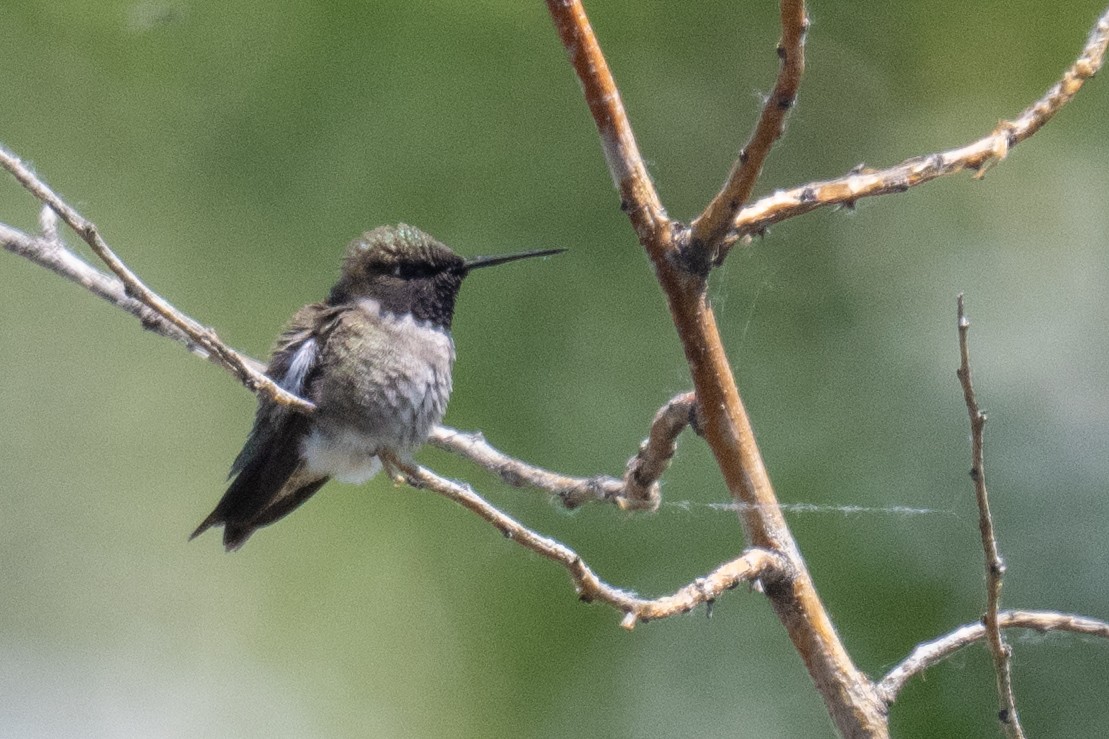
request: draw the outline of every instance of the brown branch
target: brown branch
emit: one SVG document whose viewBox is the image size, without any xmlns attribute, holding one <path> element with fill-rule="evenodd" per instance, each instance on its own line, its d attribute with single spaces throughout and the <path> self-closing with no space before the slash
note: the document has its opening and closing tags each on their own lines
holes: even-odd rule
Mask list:
<svg viewBox="0 0 1109 739">
<path fill-rule="evenodd" d="M 620 208 L 627 213 L 641 241 L 650 240 L 661 231 L 669 229 L 670 224 L 640 154 L 618 90 L 580 0 L 547 0 L 547 5 L 558 34 L 582 85 L 585 99 L 597 127 L 608 168 L 621 197 Z"/>
<path fill-rule="evenodd" d="M 14 154 L 0 147 L 0 165 L 15 177 L 23 187 L 53 211 L 88 244 L 93 251 L 115 275 L 121 284 L 125 295 L 140 302 L 187 337 L 189 341 L 202 349 L 241 381 L 250 390 L 264 394 L 275 402 L 306 413 L 312 412 L 315 408 L 312 404 L 284 390 L 258 370 L 255 363 L 223 343 L 212 329 L 203 327 L 147 287 L 116 255 L 101 236 L 96 226 L 64 201 L 41 180 Z M 56 239 L 51 243 L 23 242 L 32 251 L 41 248 L 48 252 L 66 248 Z M 43 261 L 52 261 L 54 272 L 65 266 L 65 262 L 44 254 Z M 28 248 L 19 251 L 13 248 L 13 252 L 28 256 Z M 84 272 L 74 265 L 77 274 Z M 144 321 L 144 326 L 151 326 L 150 321 Z"/>
<path fill-rule="evenodd" d="M 548 7 L 578 75 L 600 135 L 610 170 L 619 184 L 629 218 L 654 267 L 688 363 L 700 409 L 698 419 L 731 496 L 739 504 L 748 546 L 775 552 L 786 560 L 793 577 L 766 585 L 767 596 L 820 693 L 836 727 L 845 736 L 883 737 L 889 735 L 885 715 L 870 680 L 855 666 L 836 633 L 783 516 L 759 450 L 750 420 L 742 403 L 705 290 L 705 271 L 676 256 L 689 253 L 689 231 L 668 220 L 645 174 L 611 76 L 579 1 L 571 0 L 548 0 Z M 613 146 L 613 140 L 632 142 L 632 146 Z M 617 139 L 613 129 L 623 132 Z"/>
<path fill-rule="evenodd" d="M 780 65 L 775 87 L 765 102 L 758 122 L 748 141 L 740 153 L 724 186 L 702 213 L 692 224 L 691 248 L 704 253 L 701 259 L 706 263 L 720 260 L 718 248 L 732 227 L 732 223 L 742 207 L 749 199 L 773 144 L 783 135 L 788 116 L 794 105 L 805 66 L 804 45 L 808 22 L 804 0 L 780 0 L 780 18 L 782 33 L 777 49 Z"/>
<path fill-rule="evenodd" d="M 591 501 L 610 502 L 625 510 L 657 510 L 660 500 L 659 480 L 669 465 L 676 451 L 676 440 L 685 427 L 693 423 L 695 400 L 692 393 L 684 393 L 672 399 L 656 415 L 649 434 L 636 455 L 629 460 L 623 479 L 599 475 L 587 478 L 567 476 L 525 463 L 502 452 L 490 445 L 480 433 L 468 433 L 442 426 L 433 429 L 428 441 L 440 448 L 463 456 L 500 477 L 511 486 L 537 488 L 559 498 L 566 508 L 573 509 Z"/>
<path fill-rule="evenodd" d="M 665 598 L 649 601 L 602 583 L 574 551 L 519 524 L 469 490 L 420 468 L 390 462 L 405 473 L 412 484 L 427 486 L 462 505 L 535 552 L 566 567 L 583 599 L 605 601 L 625 614 L 624 625 L 683 612 L 713 599 L 737 583 L 759 580 L 827 706 L 836 727 L 845 736 L 887 737 L 886 710 L 899 685 L 880 691 L 852 662 L 835 632 L 780 509 L 732 374 L 706 294 L 704 270 L 690 269 L 691 231 L 668 218 L 645 168 L 614 81 L 579 0 L 547 0 L 550 13 L 582 86 L 625 212 L 649 256 L 666 298 L 691 372 L 699 409 L 697 420 L 737 506 L 750 547 L 743 556 Z M 899 191 L 963 169 L 983 170 L 1037 130 L 1066 103 L 1101 65 L 1109 35 L 1109 12 L 1100 20 L 1082 56 L 1053 89 L 1015 121 L 1002 123 L 990 136 L 960 149 L 907 161 L 882 173 L 860 168 L 845 177 L 776 194 L 740 209 L 722 246 L 764 229 L 770 224 L 826 205 L 851 204 L 861 197 Z M 204 328 L 149 290 L 108 247 L 93 224 L 67 205 L 14 156 L 0 149 L 0 163 L 73 228 L 116 275 L 124 297 L 153 312 L 152 326 L 171 326 L 242 379 L 244 385 L 309 411 L 304 401 L 287 395 Z M 768 150 L 781 126 L 763 129 L 761 120 L 751 139 Z M 60 241 L 44 227 L 45 236 L 23 241 L 35 250 L 55 248 Z M 757 169 L 735 173 L 735 191 L 742 193 L 741 181 L 757 179 Z M 83 271 L 64 260 L 53 260 L 55 271 Z M 789 28 L 803 29 L 803 23 L 783 24 L 783 47 Z M 804 7 L 782 0 L 783 13 Z M 124 307 L 109 289 L 100 295 Z M 1007 627 L 1009 614 L 999 614 L 1000 626 Z M 709 219 L 699 229 L 711 230 Z M 3 228 L 0 237 L 16 230 Z"/>
<path fill-rule="evenodd" d="M 434 492 L 461 505 L 492 525 L 506 537 L 535 553 L 564 567 L 569 574 L 580 599 L 586 602 L 603 602 L 625 614 L 620 625 L 630 630 L 639 622 L 660 619 L 688 612 L 699 605 L 712 603 L 724 593 L 744 582 L 762 581 L 768 585 L 785 579 L 790 575 L 789 564 L 775 553 L 758 549 L 750 549 L 733 561 L 723 564 L 711 573 L 678 590 L 674 594 L 656 599 L 643 599 L 630 592 L 616 588 L 603 582 L 575 551 L 557 541 L 533 531 L 489 503 L 467 486 L 458 484 L 421 467 L 401 461 L 394 456 L 384 454 L 387 465 L 399 470 L 409 485 Z"/>
<path fill-rule="evenodd" d="M 734 220 L 733 229 L 724 241 L 726 247 L 738 240 L 762 232 L 770 225 L 823 207 L 839 205 L 851 207 L 861 198 L 904 192 L 913 187 L 969 169 L 981 177 L 989 166 L 1004 159 L 1011 149 L 1034 134 L 1077 94 L 1081 87 L 1102 67 L 1109 40 L 1109 9 L 1099 19 L 1080 56 L 1046 94 L 1022 112 L 1015 120 L 1000 122 L 989 135 L 960 148 L 908 159 L 888 169 L 874 170 L 860 166 L 841 178 L 813 183 L 771 194 L 742 209 Z"/>
<path fill-rule="evenodd" d="M 982 619 L 986 632 L 986 639 L 993 658 L 999 696 L 1002 706 L 998 716 L 1008 734 L 1015 739 L 1023 739 L 1024 734 L 1016 707 L 1011 678 L 1011 648 L 1005 643 L 998 621 L 1002 584 L 1005 566 L 999 552 L 989 504 L 984 463 L 984 432 L 987 416 L 979 407 L 973 387 L 969 356 L 969 332 L 970 322 L 965 312 L 964 299 L 961 293 L 957 299 L 957 319 L 960 366 L 957 371 L 970 421 L 972 454 L 971 472 L 979 515 L 979 527 L 985 559 L 987 602 L 986 611 Z"/>
<path fill-rule="evenodd" d="M 910 679 L 942 661 L 966 646 L 987 639 L 987 629 L 982 623 L 972 623 L 964 626 L 935 640 L 918 645 L 909 656 L 890 671 L 878 684 L 878 692 L 887 706 L 894 703 L 898 695 Z M 1003 611 L 998 614 L 998 625 L 1004 629 L 1024 628 L 1041 632 L 1064 631 L 1089 635 L 1109 639 L 1109 623 L 1094 619 L 1048 611 Z"/>
</svg>

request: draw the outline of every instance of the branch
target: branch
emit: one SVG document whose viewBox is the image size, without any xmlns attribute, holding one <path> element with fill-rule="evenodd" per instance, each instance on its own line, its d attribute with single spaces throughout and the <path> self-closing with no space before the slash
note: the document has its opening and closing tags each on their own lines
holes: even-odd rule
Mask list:
<svg viewBox="0 0 1109 739">
<path fill-rule="evenodd" d="M 637 453 L 627 464 L 623 480 L 629 500 L 639 502 L 653 509 L 657 508 L 660 496 L 657 482 L 669 466 L 677 449 L 677 438 L 686 426 L 692 426 L 695 432 L 700 434 L 695 392 L 687 392 L 674 397 L 655 414 L 647 440 L 643 441 Z"/>
<path fill-rule="evenodd" d="M 777 49 L 780 65 L 775 87 L 765 102 L 759 120 L 746 145 L 741 150 L 725 185 L 692 225 L 691 241 L 693 250 L 701 252 L 699 259 L 706 264 L 719 260 L 723 255 L 717 251 L 730 230 L 741 208 L 749 199 L 773 144 L 783 135 L 787 118 L 794 105 L 805 65 L 804 52 L 805 35 L 809 24 L 803 0 L 780 0 L 780 17 L 782 33 Z"/>
<path fill-rule="evenodd" d="M 1066 71 L 1059 82 L 1012 121 L 1001 121 L 989 135 L 960 148 L 908 159 L 890 169 L 876 170 L 860 166 L 838 179 L 812 183 L 770 195 L 742 209 L 734 220 L 733 229 L 723 241 L 726 248 L 736 241 L 764 231 L 768 226 L 822 207 L 841 205 L 851 207 L 861 198 L 904 192 L 912 187 L 969 169 L 980 178 L 991 165 L 1004 159 L 1012 148 L 1034 134 L 1074 97 L 1084 84 L 1101 68 L 1109 41 L 1109 10 L 1099 18 L 1080 56 Z"/>
<path fill-rule="evenodd" d="M 744 582 L 764 581 L 768 584 L 785 580 L 790 575 L 789 564 L 777 554 L 761 549 L 750 549 L 733 561 L 726 563 L 671 595 L 652 600 L 640 598 L 633 593 L 610 586 L 601 580 L 575 551 L 554 540 L 536 533 L 490 504 L 470 488 L 441 477 L 426 469 L 400 460 L 393 455 L 382 454 L 386 464 L 400 471 L 408 484 L 418 489 L 427 489 L 461 505 L 498 529 L 503 535 L 531 551 L 564 567 L 569 574 L 580 599 L 586 602 L 598 601 L 609 605 L 624 614 L 621 625 L 630 631 L 640 621 L 656 620 L 688 612 L 700 604 L 711 604 L 725 592 Z"/>
<path fill-rule="evenodd" d="M 886 675 L 878 684 L 878 693 L 887 706 L 892 705 L 905 685 L 910 679 L 942 661 L 964 647 L 987 638 L 987 628 L 979 622 L 964 626 L 935 640 L 918 645 L 909 656 Z M 1041 632 L 1064 631 L 1089 635 L 1109 639 L 1109 623 L 1094 619 L 1047 611 L 1003 611 L 998 614 L 998 624 L 1002 629 L 1025 628 Z"/>
<path fill-rule="evenodd" d="M 0 163 L 46 204 L 41 215 L 42 236 L 34 236 L 0 223 L 0 245 L 74 282 L 139 319 L 145 328 L 187 345 L 192 351 L 226 367 L 225 357 L 231 353 L 257 373 L 258 363 L 221 344 L 222 352 L 210 351 L 216 335 L 203 329 L 202 340 L 193 337 L 197 324 L 144 286 L 110 250 L 93 227 L 29 172 L 14 155 L 0 149 Z M 428 488 L 463 505 L 527 548 L 566 567 L 582 600 L 606 602 L 625 614 L 621 624 L 630 631 L 638 621 L 651 621 L 687 612 L 701 604 L 712 604 L 720 595 L 744 582 L 784 580 L 788 569 L 783 559 L 770 552 L 752 549 L 671 595 L 648 601 L 602 582 L 575 552 L 553 540 L 531 531 L 469 490 L 425 470 L 390 460 L 391 465 L 405 472 L 411 485 Z M 497 451 L 475 434 L 465 434 L 441 426 L 433 430 L 432 441 L 443 448 L 462 454 L 517 484 L 529 484 L 560 493 L 569 508 L 592 497 L 615 500 L 623 509 L 658 507 L 658 479 L 668 466 L 676 449 L 675 439 L 686 426 L 694 423 L 695 398 L 688 392 L 669 401 L 656 415 L 648 438 L 628 464 L 623 482 L 608 478 L 571 478 L 530 467 Z M 72 227 L 91 238 L 90 246 L 128 277 L 110 275 L 93 268 L 65 246 L 56 231 L 56 212 Z M 143 301 L 131 295 L 132 291 L 144 295 Z"/>
<path fill-rule="evenodd" d="M 490 445 L 480 433 L 465 433 L 442 425 L 433 429 L 429 441 L 440 448 L 463 456 L 500 477 L 504 482 L 515 487 L 534 487 L 557 497 L 567 509 L 574 509 L 589 501 L 611 502 L 625 510 L 657 510 L 660 500 L 659 479 L 669 466 L 676 451 L 676 439 L 687 425 L 694 424 L 695 399 L 692 393 L 684 393 L 673 398 L 656 415 L 648 437 L 642 444 L 637 454 L 629 460 L 622 480 L 600 475 L 587 478 L 567 476 L 530 465 L 507 455 Z"/>
<path fill-rule="evenodd" d="M 66 248 L 56 232 L 56 214 L 49 208 L 44 206 L 40 214 L 41 235 L 33 236 L 5 224 L 0 224 L 0 245 L 6 250 L 23 257 L 73 282 L 137 318 L 145 328 L 185 345 L 189 350 L 203 357 L 212 358 L 210 354 L 192 340 L 182 331 L 140 301 L 127 295 L 124 286 L 119 280 L 96 269 Z"/>
<path fill-rule="evenodd" d="M 559 496 L 569 509 L 591 500 L 610 501 L 627 510 L 656 510 L 660 499 L 658 481 L 671 462 L 676 449 L 676 437 L 695 420 L 695 400 L 691 392 L 675 396 L 659 411 L 638 454 L 629 461 L 623 480 L 602 476 L 575 478 L 533 467 L 502 453 L 486 443 L 479 433 L 468 434 L 446 427 L 433 428 L 430 441 L 440 447 L 466 457 L 497 474 L 510 484 L 534 486 Z M 13 155 L 0 148 L 0 163 L 45 204 L 40 213 L 40 235 L 32 235 L 0 222 L 0 246 L 73 282 L 138 319 L 145 329 L 180 343 L 196 354 L 224 367 L 228 366 L 224 357 L 234 355 L 253 373 L 263 373 L 264 365 L 223 345 L 221 353 L 210 350 L 213 333 L 207 332 L 208 341 L 201 343 L 181 328 L 182 324 L 199 326 L 194 320 L 172 308 L 169 316 L 151 305 L 169 306 L 168 302 L 146 289 L 155 299 L 149 302 L 135 298 L 121 277 L 103 272 L 90 265 L 67 247 L 57 231 L 57 209 L 69 213 L 74 223 L 88 223 L 51 191 Z M 279 392 L 300 401 L 274 385 Z M 264 383 L 258 387 L 264 393 Z"/>
<path fill-rule="evenodd" d="M 989 505 L 984 463 L 984 432 L 987 416 L 979 407 L 973 387 L 969 357 L 969 320 L 965 313 L 963 294 L 957 297 L 957 308 L 960 366 L 957 371 L 970 421 L 972 454 L 971 477 L 974 483 L 976 501 L 979 511 L 979 525 L 985 560 L 987 591 L 987 605 L 983 620 L 987 640 L 993 659 L 998 691 L 1002 706 L 998 715 L 1008 734 L 1015 739 L 1023 739 L 1024 735 L 1016 708 L 1011 679 L 1011 649 L 1004 641 L 998 621 L 1002 583 L 1005 566 L 999 552 Z"/>
<path fill-rule="evenodd" d="M 203 327 L 147 287 L 116 255 L 101 236 L 96 226 L 64 201 L 43 182 L 14 154 L 0 147 L 0 165 L 14 176 L 27 190 L 55 213 L 87 243 L 93 251 L 115 275 L 120 286 L 108 287 L 103 279 L 93 279 L 100 287 L 96 294 L 108 299 L 122 291 L 124 296 L 136 300 L 175 329 L 172 336 L 180 341 L 181 334 L 233 374 L 250 390 L 262 393 L 275 402 L 305 413 L 315 410 L 312 404 L 282 389 L 256 367 L 255 363 L 223 343 L 212 329 Z M 6 226 L 3 233 L 22 243 L 20 248 L 5 240 L 5 248 L 50 267 L 54 272 L 73 271 L 67 277 L 80 284 L 90 277 L 87 263 L 84 269 L 76 264 L 82 261 L 74 255 L 72 259 L 58 257 L 57 251 L 66 249 L 59 239 L 44 240 L 18 239 L 21 232 Z M 161 324 L 149 320 L 149 313 L 143 312 L 143 325 L 149 329 Z M 40 251 L 41 256 L 31 256 Z"/>
<path fill-rule="evenodd" d="M 0 164 L 14 174 L 23 185 L 45 203 L 41 216 L 41 235 L 34 236 L 0 223 L 0 245 L 70 280 L 139 319 L 145 328 L 184 344 L 198 354 L 228 368 L 227 356 L 236 357 L 251 373 L 259 373 L 258 363 L 219 343 L 214 333 L 201 327 L 147 288 L 109 249 L 94 226 L 52 192 L 13 155 L 0 148 Z M 711 605 L 720 595 L 744 582 L 784 580 L 789 570 L 783 558 L 768 551 L 753 549 L 671 594 L 652 601 L 603 583 L 574 551 L 555 541 L 530 530 L 466 488 L 424 470 L 389 459 L 389 465 L 404 471 L 410 484 L 432 490 L 468 508 L 525 547 L 566 567 L 582 600 L 608 603 L 624 614 L 622 626 L 630 631 L 638 623 L 685 613 L 702 604 Z M 613 500 L 623 508 L 656 508 L 659 500 L 658 481 L 674 456 L 677 437 L 687 425 L 695 424 L 695 398 L 691 392 L 674 397 L 656 414 L 648 438 L 629 462 L 623 482 L 609 478 L 571 478 L 530 467 L 495 450 L 475 434 L 465 434 L 441 426 L 433 430 L 432 441 L 443 448 L 463 454 L 516 484 L 530 484 L 559 493 L 570 508 L 594 497 Z M 114 276 L 97 270 L 67 248 L 57 233 L 57 213 L 118 273 Z M 264 382 L 255 386 L 265 392 Z"/>
<path fill-rule="evenodd" d="M 641 242 L 645 244 L 661 231 L 669 229 L 670 223 L 648 174 L 634 137 L 620 94 L 580 0 L 547 0 L 547 5 L 558 34 L 582 85 L 585 99 L 597 127 L 608 168 L 621 197 L 620 208 L 628 214 Z"/>
<path fill-rule="evenodd" d="M 855 666 L 835 630 L 782 513 L 722 343 L 715 317 L 706 295 L 706 271 L 693 259 L 674 258 L 691 253 L 689 230 L 668 219 L 644 170 L 612 76 L 578 0 L 548 0 L 548 7 L 580 81 L 600 136 L 608 164 L 622 194 L 622 204 L 649 258 L 665 297 L 690 370 L 700 411 L 697 417 L 729 492 L 737 504 L 749 547 L 771 551 L 786 559 L 792 577 L 767 585 L 765 592 L 822 697 L 835 725 L 844 736 L 888 736 L 887 722 L 869 678 Z"/>
<path fill-rule="evenodd" d="M 615 478 L 601 475 L 585 478 L 567 476 L 528 464 L 504 453 L 489 444 L 480 432 L 465 432 L 445 426 L 437 426 L 430 431 L 429 442 L 437 447 L 464 457 L 474 463 L 498 476 L 507 484 L 514 487 L 530 487 L 542 490 L 558 498 L 567 509 L 574 509 L 590 501 L 616 502 L 626 497 L 625 483 Z"/>
</svg>

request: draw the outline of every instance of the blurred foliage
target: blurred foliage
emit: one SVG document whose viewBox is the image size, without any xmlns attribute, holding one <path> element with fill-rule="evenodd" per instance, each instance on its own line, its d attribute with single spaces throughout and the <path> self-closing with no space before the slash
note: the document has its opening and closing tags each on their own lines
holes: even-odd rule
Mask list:
<svg viewBox="0 0 1109 739">
<path fill-rule="evenodd" d="M 250 425 L 254 400 L 226 374 L 141 331 L 133 320 L 20 258 L 0 255 L 0 461 L 0 734 L 7 736 L 826 736 L 832 732 L 819 698 L 764 600 L 740 590 L 704 612 L 623 632 L 610 609 L 577 603 L 564 575 L 443 500 L 376 480 L 362 488 L 333 484 L 301 511 L 227 557 L 211 535 L 186 546 L 185 537 L 221 495 L 225 471 Z M 0 5 L 0 137 L 91 219 L 151 286 L 242 349 L 260 356 L 295 307 L 326 294 L 346 240 L 369 226 L 407 220 L 470 255 L 556 245 L 572 249 L 559 259 L 475 277 L 462 292 L 455 332 L 459 353 L 450 424 L 483 431 L 502 449 L 571 474 L 619 473 L 658 406 L 689 383 L 683 360 L 651 273 L 621 212 L 578 89 L 541 2 L 278 2 L 11 0 Z M 1050 125 L 979 182 L 965 176 L 781 225 L 727 262 L 711 288 L 726 341 L 781 499 L 834 509 L 789 515 L 823 596 L 859 665 L 877 676 L 921 641 L 978 618 L 984 601 L 964 411 L 956 382 L 955 293 L 967 292 L 979 396 L 989 412 L 987 463 L 1002 551 L 1009 565 L 1005 604 L 1109 616 L 1109 394 L 1106 87 L 1098 78 Z M 874 3 L 813 3 L 808 73 L 786 137 L 769 162 L 760 192 L 966 143 L 1039 96 L 1078 52 L 1100 8 L 1095 1 Z M 774 78 L 775 2 L 589 3 L 646 156 L 671 214 L 690 219 L 715 192 Z M 650 594 L 666 593 L 738 553 L 743 541 L 733 514 L 708 507 L 727 498 L 703 444 L 685 437 L 657 515 L 631 516 L 597 506 L 566 515 L 532 492 L 509 490 L 458 460 L 429 449 L 419 459 L 472 485 L 530 524 L 578 549 L 607 580 Z M 1026 729 L 1035 737 L 1096 736 L 1105 724 L 1109 644 L 1067 636 L 1015 635 L 1014 679 Z M 971 649 L 911 684 L 891 714 L 898 737 L 997 736 L 993 681 L 984 649 Z M 0 182 L 0 220 L 32 228 L 37 206 L 12 181 Z M 845 513 L 834 506 L 926 508 L 929 515 Z"/>
</svg>

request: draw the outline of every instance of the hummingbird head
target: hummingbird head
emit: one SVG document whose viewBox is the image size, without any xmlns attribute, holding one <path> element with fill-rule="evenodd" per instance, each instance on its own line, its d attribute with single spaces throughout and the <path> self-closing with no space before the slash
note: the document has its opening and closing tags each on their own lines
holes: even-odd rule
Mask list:
<svg viewBox="0 0 1109 739">
<path fill-rule="evenodd" d="M 328 303 L 335 305 L 369 298 L 378 302 L 382 310 L 398 316 L 410 314 L 418 321 L 426 321 L 450 329 L 455 303 L 463 279 L 474 269 L 501 264 L 519 259 L 560 253 L 565 249 L 550 249 L 465 260 L 443 244 L 417 228 L 404 224 L 382 226 L 366 232 L 351 242 L 344 256 L 340 279 L 329 294 Z"/>
</svg>

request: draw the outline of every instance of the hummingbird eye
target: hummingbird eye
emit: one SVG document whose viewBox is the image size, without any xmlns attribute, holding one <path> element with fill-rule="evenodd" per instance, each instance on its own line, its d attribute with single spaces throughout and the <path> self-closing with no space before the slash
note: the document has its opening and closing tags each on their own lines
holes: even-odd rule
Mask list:
<svg viewBox="0 0 1109 739">
<path fill-rule="evenodd" d="M 403 261 L 393 265 L 389 272 L 390 276 L 403 280 L 409 280 L 426 278 L 432 276 L 436 271 L 432 265 L 415 262 Z"/>
</svg>

